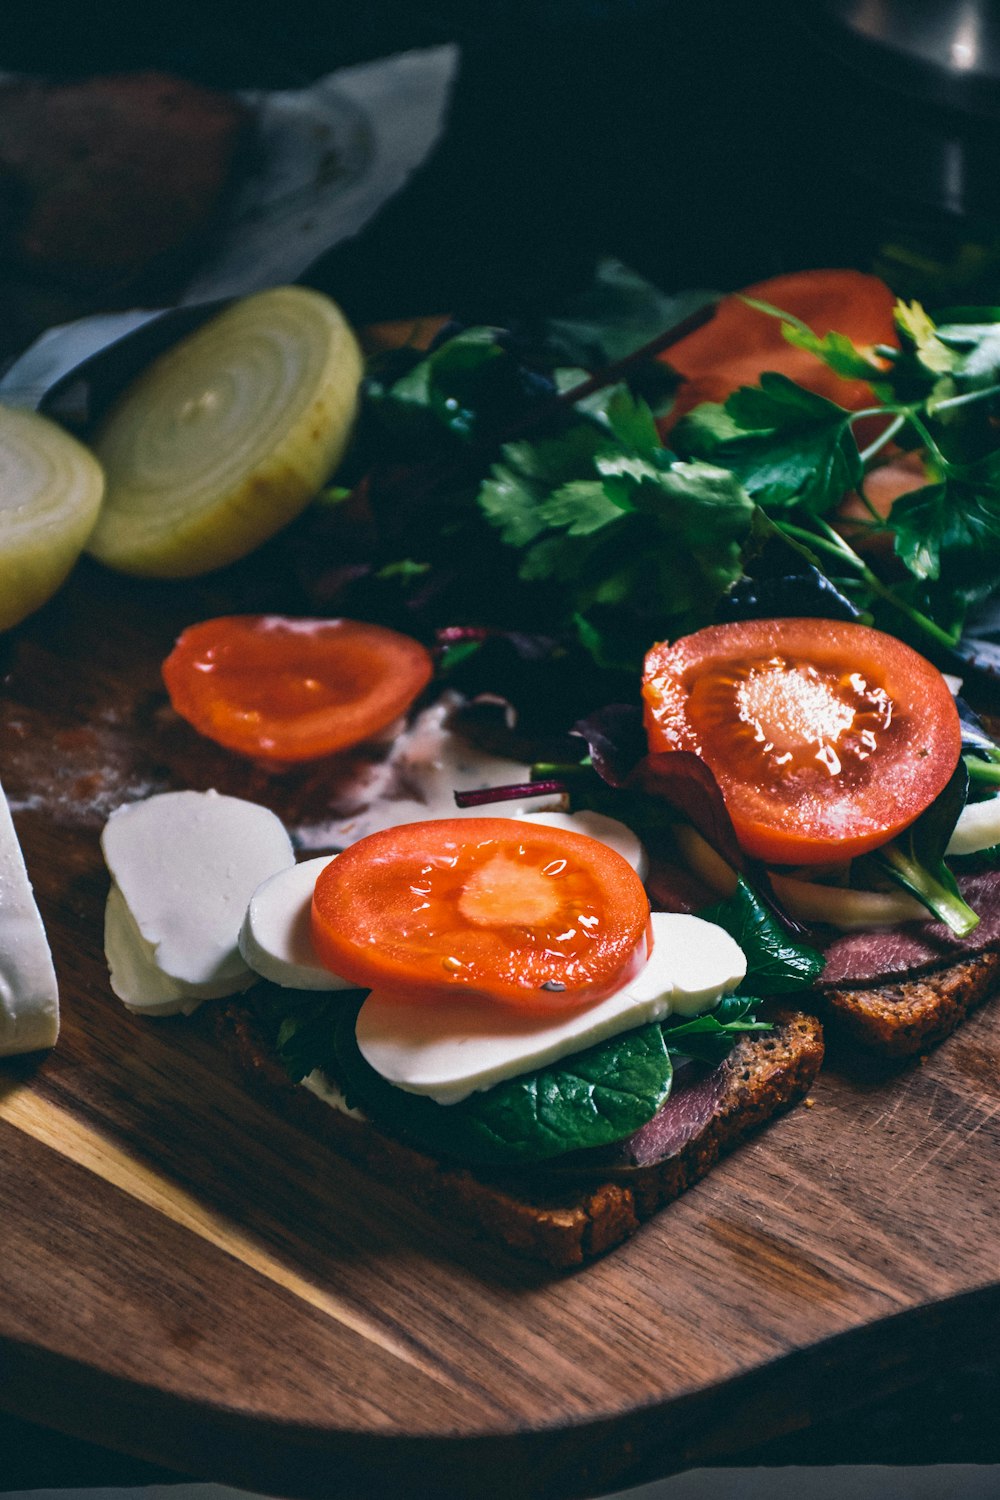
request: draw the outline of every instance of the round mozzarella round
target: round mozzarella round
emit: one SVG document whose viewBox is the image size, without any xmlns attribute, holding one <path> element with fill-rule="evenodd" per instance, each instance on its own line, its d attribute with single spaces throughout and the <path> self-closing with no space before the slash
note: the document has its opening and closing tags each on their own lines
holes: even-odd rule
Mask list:
<svg viewBox="0 0 1000 1500">
<path fill-rule="evenodd" d="M 587 810 L 574 813 L 556 812 L 517 812 L 513 816 L 529 821 L 584 834 L 606 845 L 624 857 L 644 882 L 648 874 L 649 862 L 645 847 L 633 830 L 619 820 L 597 812 Z M 497 805 L 497 814 L 502 815 L 502 804 Z"/>
<path fill-rule="evenodd" d="M 312 942 L 310 926 L 312 896 L 317 877 L 335 856 L 321 856 L 303 862 L 270 876 L 252 894 L 239 935 L 239 947 L 244 960 L 256 973 L 278 985 L 298 989 L 323 991 L 357 988 L 321 965 Z"/>
<path fill-rule="evenodd" d="M 236 992 L 247 985 L 251 974 L 237 947 L 240 925 L 254 890 L 268 876 L 295 863 L 290 839 L 279 819 L 263 806 L 213 792 L 180 791 L 156 796 L 120 807 L 107 822 L 101 841 L 106 863 L 155 971 L 183 986 L 189 999 L 205 993 L 203 986 L 210 986 L 214 996 Z"/>
</svg>

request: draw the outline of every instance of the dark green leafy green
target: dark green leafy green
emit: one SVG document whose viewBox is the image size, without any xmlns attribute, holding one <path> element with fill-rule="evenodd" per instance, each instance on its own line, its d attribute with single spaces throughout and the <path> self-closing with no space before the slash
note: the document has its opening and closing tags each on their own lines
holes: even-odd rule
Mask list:
<svg viewBox="0 0 1000 1500">
<path fill-rule="evenodd" d="M 329 992 L 302 991 L 262 985 L 255 992 L 256 1007 L 263 1020 L 274 1032 L 275 1046 L 279 1059 L 293 1081 L 298 1082 L 316 1068 L 330 1069 L 334 1062 L 332 1017 L 335 1013 L 335 1005 Z"/>
<path fill-rule="evenodd" d="M 662 1026 L 669 1050 L 709 1064 L 721 1062 L 730 1052 L 740 1033 L 765 1033 L 773 1029 L 770 1023 L 757 1020 L 753 1009 L 760 1002 L 748 995 L 724 997 L 714 1010 L 691 1018 L 671 1018 Z"/>
<path fill-rule="evenodd" d="M 707 622 L 713 604 L 742 574 L 742 547 L 749 534 L 754 507 L 736 478 L 725 470 L 701 462 L 680 462 L 661 448 L 649 408 L 619 387 L 557 437 L 508 444 L 478 493 L 478 506 L 506 543 L 523 549 L 518 574 L 524 583 L 564 585 L 569 615 L 581 643 L 600 663 L 636 659 L 655 634 Z M 617 615 L 609 622 L 601 613 L 614 609 Z"/>
<path fill-rule="evenodd" d="M 337 1022 L 335 1075 L 349 1100 L 380 1122 L 438 1153 L 477 1164 L 527 1165 L 571 1151 L 620 1141 L 651 1119 L 669 1095 L 673 1069 L 661 1025 L 645 1025 L 524 1077 L 508 1080 L 453 1105 L 443 1106 L 426 1097 L 405 1093 L 385 1081 L 363 1058 L 355 1042 L 356 1007 L 344 1007 Z"/>
<path fill-rule="evenodd" d="M 747 568 L 766 526 L 788 548 L 822 571 L 865 618 L 912 641 L 955 648 L 966 617 L 1000 581 L 1000 309 L 956 307 L 935 319 L 917 303 L 896 305 L 899 348 L 860 349 L 838 331 L 818 335 L 776 307 L 753 303 L 781 322 L 783 336 L 847 380 L 871 385 L 872 406 L 860 414 L 771 371 L 719 404 L 698 405 L 673 431 L 669 451 L 660 440 L 641 358 L 571 406 L 566 399 L 596 364 L 628 354 L 703 298 L 696 294 L 681 306 L 620 266 L 605 264 L 588 294 L 547 325 L 535 319 L 512 333 L 484 327 L 454 330 L 425 355 L 410 350 L 380 357 L 370 370 L 354 463 L 368 481 L 361 555 L 324 574 L 322 603 L 340 613 L 365 612 L 421 631 L 461 622 L 552 634 L 574 663 L 593 664 L 610 675 L 637 670 L 648 644 L 701 627 Z M 865 497 L 866 480 L 890 453 L 889 443 L 921 451 L 927 484 L 896 502 L 891 526 L 872 505 L 854 533 L 894 532 L 896 573 L 830 523 L 846 491 Z M 358 509 L 348 501 L 320 508 L 334 534 Z"/>
<path fill-rule="evenodd" d="M 832 508 L 862 480 L 862 464 L 851 429 L 851 414 L 825 398 L 809 392 L 784 375 L 764 373 L 758 387 L 741 387 L 720 408 L 709 404 L 698 407 L 680 424 L 675 440 L 682 451 L 729 469 L 739 478 L 749 494 L 768 511 L 798 505 L 820 514 Z"/>
<path fill-rule="evenodd" d="M 810 350 L 844 378 L 867 378 L 873 387 L 873 403 L 864 414 L 869 424 L 883 417 L 881 432 L 862 454 L 852 435 L 860 417 L 802 389 L 785 377 L 764 373 L 758 386 L 739 390 L 723 406 L 696 407 L 675 432 L 678 450 L 731 469 L 789 544 L 810 547 L 814 563 L 821 559 L 839 588 L 882 627 L 951 648 L 957 643 L 967 611 L 1000 582 L 1000 462 L 994 417 L 1000 393 L 1000 313 L 995 309 L 956 309 L 939 326 L 920 305 L 899 303 L 895 309 L 900 349 L 879 348 L 880 365 L 835 334 L 819 338 L 792 318 L 783 318 L 783 333 L 793 343 Z M 923 451 L 927 485 L 895 501 L 890 524 L 872 507 L 868 519 L 854 522 L 857 531 L 893 532 L 895 553 L 908 575 L 898 582 L 884 579 L 823 519 L 851 489 L 864 496 L 866 478 L 890 441 Z"/>
<path fill-rule="evenodd" d="M 668 295 L 616 259 L 605 258 L 598 262 L 592 283 L 545 320 L 541 333 L 547 355 L 558 364 L 577 364 L 594 369 L 623 358 L 656 338 L 663 330 L 672 327 L 711 300 L 713 293 L 694 290 Z"/>
<path fill-rule="evenodd" d="M 741 877 L 732 896 L 699 913 L 706 920 L 717 924 L 730 933 L 743 949 L 748 961 L 747 975 L 736 992 L 741 995 L 775 995 L 793 992 L 813 984 L 822 972 L 825 960 L 819 952 L 789 935 L 762 902 L 748 882 Z"/>
<path fill-rule="evenodd" d="M 992 487 L 992 476 L 977 481 L 950 470 L 941 481 L 901 496 L 895 503 L 892 515 L 896 554 L 917 579 L 944 583 L 970 603 L 995 586 L 1000 574 L 1000 491 Z"/>
<path fill-rule="evenodd" d="M 358 1106 L 377 1121 L 437 1153 L 479 1165 L 528 1165 L 566 1152 L 621 1140 L 650 1120 L 669 1095 L 673 1073 L 672 1055 L 683 1055 L 714 1064 L 723 1059 L 742 1034 L 770 1030 L 769 1023 L 755 1020 L 750 999 L 725 998 L 710 1014 L 642 1026 L 533 1073 L 507 1081 L 449 1107 L 397 1089 L 375 1072 L 361 1055 L 355 1040 L 356 1017 L 364 996 L 284 990 L 262 985 L 256 993 L 257 1010 L 275 1038 L 278 1054 L 290 1077 L 297 1082 L 317 1068 L 339 1083 L 351 1105 Z"/>
</svg>

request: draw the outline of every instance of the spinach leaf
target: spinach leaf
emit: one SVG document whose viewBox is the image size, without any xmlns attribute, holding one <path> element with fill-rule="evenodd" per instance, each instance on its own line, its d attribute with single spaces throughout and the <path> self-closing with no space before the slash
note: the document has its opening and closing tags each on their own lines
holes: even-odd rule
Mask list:
<svg viewBox="0 0 1000 1500">
<path fill-rule="evenodd" d="M 334 1034 L 338 1007 L 346 1001 L 343 993 L 284 990 L 275 986 L 266 993 L 270 998 L 258 997 L 258 1007 L 266 1006 L 274 1023 L 276 1019 L 275 1047 L 282 1064 L 294 1082 L 299 1082 L 316 1068 L 330 1071 L 335 1061 Z"/>
<path fill-rule="evenodd" d="M 793 992 L 811 985 L 821 974 L 825 961 L 822 955 L 811 947 L 790 937 L 764 905 L 746 880 L 741 877 L 732 896 L 699 913 L 701 917 L 722 927 L 732 935 L 746 954 L 748 962 L 747 974 L 737 991 L 738 995 L 775 995 Z"/>
<path fill-rule="evenodd" d="M 958 936 L 965 936 L 977 926 L 980 918 L 962 898 L 953 874 L 945 862 L 944 853 L 968 795 L 969 772 L 961 760 L 945 789 L 924 813 L 901 835 L 866 858 L 888 878 L 912 894 L 936 917 L 943 922 Z"/>
<path fill-rule="evenodd" d="M 651 1022 L 528 1075 L 506 1081 L 453 1105 L 443 1106 L 428 1098 L 403 1092 L 384 1080 L 363 1058 L 355 1041 L 357 1007 L 347 1006 L 342 1011 L 337 1025 L 335 1074 L 350 1103 L 438 1154 L 484 1165 L 529 1165 L 577 1149 L 607 1144 L 623 1139 L 651 1119 L 669 1095 L 673 1069 L 662 1026 Z"/>
<path fill-rule="evenodd" d="M 280 1059 L 295 1082 L 318 1068 L 337 1081 L 352 1106 L 359 1106 L 375 1120 L 439 1154 L 482 1165 L 529 1165 L 566 1152 L 621 1140 L 650 1120 L 670 1094 L 675 1053 L 714 1064 L 722 1060 L 742 1034 L 770 1030 L 770 1024 L 754 1019 L 751 998 L 725 997 L 712 1013 L 644 1025 L 555 1063 L 448 1106 L 396 1089 L 368 1065 L 357 1047 L 354 1030 L 364 994 L 318 994 L 260 986 L 254 1004 L 275 1038 Z"/>
<path fill-rule="evenodd" d="M 755 1019 L 752 1008 L 760 1002 L 749 996 L 729 996 L 722 999 L 714 1010 L 691 1018 L 672 1017 L 662 1024 L 669 1050 L 713 1065 L 721 1061 L 728 1055 L 740 1033 L 771 1031 L 771 1023 Z"/>
</svg>

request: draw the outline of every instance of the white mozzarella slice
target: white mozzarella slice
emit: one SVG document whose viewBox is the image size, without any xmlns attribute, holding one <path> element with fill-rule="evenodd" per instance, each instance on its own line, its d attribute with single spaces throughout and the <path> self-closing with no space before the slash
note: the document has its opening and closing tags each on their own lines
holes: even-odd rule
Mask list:
<svg viewBox="0 0 1000 1500">
<path fill-rule="evenodd" d="M 489 816 L 513 816 L 517 811 L 561 807 L 566 802 L 563 794 L 541 794 L 508 802 L 462 808 L 456 805 L 455 792 L 483 791 L 498 786 L 530 782 L 531 766 L 491 754 L 469 743 L 451 724 L 462 701 L 455 693 L 445 693 L 439 701 L 419 714 L 411 726 L 395 737 L 389 757 L 370 767 L 366 785 L 363 780 L 357 787 L 358 807 L 350 816 L 312 831 L 299 830 L 300 843 L 314 847 L 321 838 L 323 845 L 346 847 L 374 832 L 413 821 Z"/>
<path fill-rule="evenodd" d="M 486 1000 L 455 998 L 439 1004 L 420 1004 L 373 991 L 360 1009 L 356 1032 L 360 1052 L 375 1070 L 403 1091 L 426 1095 L 443 1105 L 453 1103 L 507 1079 L 537 1069 L 621 1033 L 668 1015 L 679 992 L 683 1014 L 693 1014 L 695 990 L 701 997 L 700 1009 L 707 1009 L 745 975 L 746 959 L 733 938 L 695 917 L 678 918 L 673 914 L 653 913 L 654 944 L 652 956 L 638 977 L 617 993 L 577 1011 L 561 1014 L 531 1014 Z"/>
<path fill-rule="evenodd" d="M 715 1006 L 722 995 L 734 989 L 746 975 L 747 963 L 745 954 L 733 937 L 722 928 L 693 915 L 674 913 L 653 913 L 654 955 L 661 949 L 669 953 L 672 982 L 670 1009 L 672 1013 L 693 1017 Z M 628 987 L 634 995 L 644 996 L 649 970 L 649 964 Z"/>
<path fill-rule="evenodd" d="M 302 1081 L 303 1087 L 339 1113 L 360 1121 L 367 1121 L 367 1116 L 358 1108 L 348 1105 L 346 1095 L 325 1073 L 317 1069 L 308 1074 Z"/>
<path fill-rule="evenodd" d="M 538 811 L 518 811 L 513 815 L 527 821 L 583 834 L 603 843 L 624 857 L 644 882 L 648 874 L 649 860 L 644 846 L 634 831 L 619 820 L 595 811 L 586 810 L 574 813 Z M 503 816 L 503 804 L 497 804 L 496 808 L 479 809 L 483 811 Z"/>
<path fill-rule="evenodd" d="M 229 978 L 202 984 L 187 983 L 171 978 L 157 967 L 154 947 L 144 940 L 118 887 L 112 883 L 106 904 L 104 942 L 112 990 L 133 1013 L 151 1016 L 190 1014 L 204 1001 L 233 993 L 233 981 Z M 245 979 L 237 988 L 246 988 L 254 977 L 247 972 Z"/>
<path fill-rule="evenodd" d="M 1000 844 L 1000 795 L 978 802 L 968 803 L 960 814 L 946 850 L 946 855 L 967 855 Z"/>
<path fill-rule="evenodd" d="M 300 863 L 269 877 L 252 895 L 239 935 L 239 947 L 244 960 L 256 973 L 278 985 L 300 989 L 323 991 L 358 988 L 321 965 L 311 938 L 311 901 L 317 877 L 335 856 L 321 856 Z"/>
<path fill-rule="evenodd" d="M 58 987 L 49 945 L 35 900 L 6 799 L 0 788 L 0 1055 L 19 1054 L 49 1047 L 55 1044 L 59 1029 L 59 1004 Z"/>
<path fill-rule="evenodd" d="M 244 989 L 252 976 L 238 949 L 238 931 L 253 891 L 268 876 L 294 864 L 294 853 L 287 832 L 274 814 L 259 805 L 217 793 L 185 791 L 162 794 L 120 807 L 110 818 L 101 837 L 106 863 L 156 971 L 185 988 L 187 998 L 216 996 Z"/>
</svg>

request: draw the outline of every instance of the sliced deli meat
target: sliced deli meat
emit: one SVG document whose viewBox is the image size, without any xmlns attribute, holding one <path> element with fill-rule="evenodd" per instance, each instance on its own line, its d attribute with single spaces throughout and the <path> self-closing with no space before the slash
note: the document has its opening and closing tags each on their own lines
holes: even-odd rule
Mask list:
<svg viewBox="0 0 1000 1500">
<path fill-rule="evenodd" d="M 1000 869 L 959 876 L 958 885 L 963 897 L 980 916 L 980 923 L 966 939 L 957 937 L 942 923 L 927 921 L 871 931 L 839 934 L 825 946 L 826 963 L 822 980 L 823 987 L 878 984 L 928 972 L 1000 947 Z"/>
</svg>

